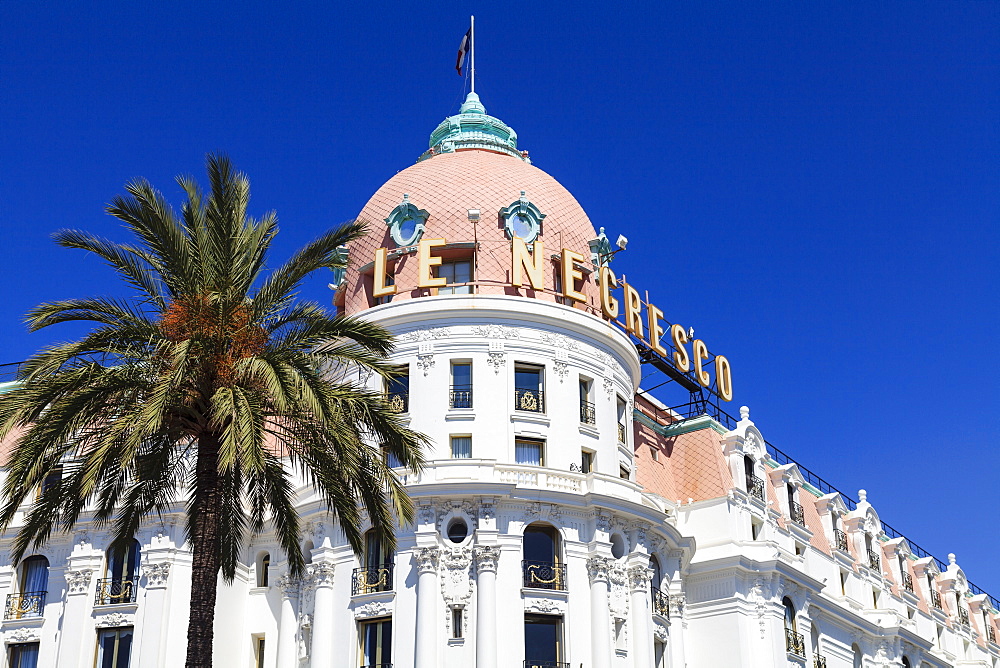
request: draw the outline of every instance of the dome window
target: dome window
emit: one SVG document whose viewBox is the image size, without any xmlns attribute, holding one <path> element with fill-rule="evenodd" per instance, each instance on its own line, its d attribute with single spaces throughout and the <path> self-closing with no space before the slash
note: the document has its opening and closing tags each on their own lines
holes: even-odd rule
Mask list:
<svg viewBox="0 0 1000 668">
<path fill-rule="evenodd" d="M 546 214 L 541 213 L 537 207 L 527 199 L 525 191 L 521 191 L 519 199 L 500 212 L 505 222 L 504 226 L 507 236 L 512 239 L 516 237 L 521 239 L 526 243 L 532 243 L 541 233 L 541 226 Z"/>
<path fill-rule="evenodd" d="M 396 206 L 388 217 L 384 219 L 389 228 L 391 237 L 398 246 L 409 246 L 417 243 L 422 237 L 427 219 L 429 215 L 427 211 L 419 208 L 409 201 L 409 195 L 404 193 L 402 203 Z"/>
</svg>

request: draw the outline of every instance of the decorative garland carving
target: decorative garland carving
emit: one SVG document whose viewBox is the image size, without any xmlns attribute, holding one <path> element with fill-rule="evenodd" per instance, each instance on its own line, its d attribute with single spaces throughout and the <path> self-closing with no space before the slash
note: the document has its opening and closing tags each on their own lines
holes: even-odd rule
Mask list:
<svg viewBox="0 0 1000 668">
<path fill-rule="evenodd" d="M 482 325 L 484 326 L 472 326 L 472 333 L 480 337 L 499 339 L 520 339 L 520 333 L 517 329 L 498 324 L 492 324 Z"/>
<path fill-rule="evenodd" d="M 69 570 L 65 572 L 65 576 L 67 583 L 68 591 L 68 595 L 84 594 L 88 592 L 93 572 L 91 569 L 82 569 L 80 570 Z"/>
<path fill-rule="evenodd" d="M 125 614 L 118 612 L 108 614 L 98 617 L 95 622 L 95 627 L 100 628 L 114 628 L 119 627 L 134 626 L 134 616 Z"/>
<path fill-rule="evenodd" d="M 391 616 L 393 612 L 393 605 L 391 601 L 374 601 L 361 605 L 354 609 L 354 615 L 355 619 Z"/>
<path fill-rule="evenodd" d="M 161 588 L 166 586 L 170 568 L 170 562 L 162 562 L 160 563 L 148 563 L 143 565 L 142 570 L 143 574 L 147 579 L 147 588 Z"/>
<path fill-rule="evenodd" d="M 525 613 L 550 614 L 563 615 L 566 613 L 567 605 L 565 601 L 545 598 L 526 598 L 524 608 Z"/>
</svg>

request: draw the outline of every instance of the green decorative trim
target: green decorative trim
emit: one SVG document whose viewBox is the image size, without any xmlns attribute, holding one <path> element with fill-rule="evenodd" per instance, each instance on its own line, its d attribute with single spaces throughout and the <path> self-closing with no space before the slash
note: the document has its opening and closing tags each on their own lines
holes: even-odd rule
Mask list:
<svg viewBox="0 0 1000 668">
<path fill-rule="evenodd" d="M 517 135 L 512 128 L 499 119 L 489 116 L 476 93 L 469 93 L 458 114 L 447 118 L 432 132 L 429 141 L 429 149 L 422 154 L 418 160 L 424 160 L 443 153 L 450 153 L 465 149 L 482 149 L 510 155 L 531 164 L 527 151 L 517 150 Z"/>
<path fill-rule="evenodd" d="M 349 250 L 347 246 L 343 245 L 338 248 L 335 255 L 335 260 L 339 265 L 331 269 L 333 276 L 333 281 L 331 284 L 332 289 L 338 290 L 345 286 L 346 282 L 346 272 L 349 256 Z"/>
<path fill-rule="evenodd" d="M 391 236 L 398 246 L 407 246 L 417 243 L 422 236 L 429 213 L 425 210 L 419 208 L 409 201 L 409 195 L 404 193 L 402 203 L 396 206 L 388 217 L 383 219 L 389 227 Z M 402 230 L 402 225 L 407 221 L 414 221 L 414 229 L 409 235 L 405 236 Z"/>
<path fill-rule="evenodd" d="M 669 426 L 663 426 L 637 409 L 634 409 L 633 414 L 634 418 L 659 434 L 666 437 L 675 436 L 708 428 L 712 429 L 720 434 L 725 434 L 729 432 L 721 424 L 709 416 L 705 415 L 680 421 Z"/>
<path fill-rule="evenodd" d="M 532 243 L 541 233 L 543 220 L 546 216 L 531 202 L 527 199 L 525 191 L 521 190 L 519 199 L 500 211 L 505 222 L 504 226 L 508 238 L 512 239 L 518 236 L 526 243 Z M 529 227 L 528 235 L 516 235 L 514 228 L 514 219 L 518 219 Z"/>
<path fill-rule="evenodd" d="M 611 251 L 611 244 L 605 233 L 605 227 L 600 227 L 598 238 L 588 241 L 588 243 L 591 253 L 591 261 L 595 271 L 599 269 L 602 265 L 609 263 L 613 258 Z"/>
</svg>

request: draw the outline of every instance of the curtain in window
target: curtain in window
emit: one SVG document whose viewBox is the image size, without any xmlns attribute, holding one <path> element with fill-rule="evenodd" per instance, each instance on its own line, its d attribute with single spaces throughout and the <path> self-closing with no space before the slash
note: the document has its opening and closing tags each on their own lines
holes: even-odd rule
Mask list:
<svg viewBox="0 0 1000 668">
<path fill-rule="evenodd" d="M 452 449 L 452 458 L 471 458 L 471 437 L 452 437 L 451 441 Z"/>
<path fill-rule="evenodd" d="M 362 628 L 363 650 L 363 666 L 379 666 L 391 663 L 391 637 L 392 623 L 390 619 L 385 621 L 365 623 Z"/>
<path fill-rule="evenodd" d="M 115 580 L 133 580 L 138 571 L 140 554 L 140 549 L 138 541 L 133 540 L 129 547 L 126 551 L 119 551 L 113 550 L 108 553 L 108 561 L 107 576 Z"/>
<path fill-rule="evenodd" d="M 515 442 L 515 460 L 517 464 L 528 465 L 541 466 L 541 444 L 536 442 L 522 441 Z"/>
<path fill-rule="evenodd" d="M 13 644 L 9 646 L 9 650 L 10 668 L 37 668 L 39 647 L 39 643 L 28 643 L 24 644 Z"/>
<path fill-rule="evenodd" d="M 98 649 L 97 668 L 129 668 L 132 639 L 133 635 L 131 627 L 101 631 L 98 637 Z"/>
<path fill-rule="evenodd" d="M 36 592 L 47 591 L 48 569 L 48 562 L 45 557 L 35 556 L 25 560 L 23 568 L 24 568 L 22 592 Z"/>
</svg>

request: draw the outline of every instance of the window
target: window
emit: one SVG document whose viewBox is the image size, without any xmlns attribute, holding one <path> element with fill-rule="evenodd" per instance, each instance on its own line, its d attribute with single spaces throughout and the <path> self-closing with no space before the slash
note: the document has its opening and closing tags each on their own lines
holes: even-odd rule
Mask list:
<svg viewBox="0 0 1000 668">
<path fill-rule="evenodd" d="M 352 585 L 352 596 L 385 591 L 393 591 L 393 571 L 394 567 L 392 555 L 388 553 L 379 533 L 372 528 L 365 533 L 365 544 L 360 567 L 354 570 Z"/>
<path fill-rule="evenodd" d="M 129 668 L 133 631 L 133 627 L 124 627 L 120 628 L 100 630 L 98 635 L 97 668 Z"/>
<path fill-rule="evenodd" d="M 409 377 L 409 369 L 408 365 L 395 368 L 395 375 L 385 381 L 386 400 L 391 411 L 398 413 L 404 413 L 408 411 Z"/>
<path fill-rule="evenodd" d="M 911 664 L 909 660 L 905 655 L 903 658 L 902 656 L 902 662 L 903 668 L 912 668 Z"/>
<path fill-rule="evenodd" d="M 452 608 L 452 638 L 457 639 L 463 638 L 463 632 L 464 610 L 461 608 Z"/>
<path fill-rule="evenodd" d="M 106 569 L 105 578 L 98 581 L 97 595 L 95 603 L 99 605 L 107 605 L 119 603 L 130 603 L 136 601 L 136 591 L 138 583 L 138 576 L 140 553 L 139 541 L 133 540 L 126 549 L 109 549 L 106 559 Z"/>
<path fill-rule="evenodd" d="M 450 408 L 472 408 L 472 364 L 468 361 L 463 361 L 459 362 L 452 362 L 451 367 L 451 375 Z"/>
<path fill-rule="evenodd" d="M 380 668 L 391 665 L 392 661 L 391 645 L 392 641 L 392 619 L 382 619 L 362 622 L 359 627 L 361 663 L 361 668 Z"/>
<path fill-rule="evenodd" d="M 395 285 L 394 268 L 387 267 L 385 277 L 384 284 L 386 287 Z M 374 298 L 374 305 L 378 305 L 390 303 L 395 295 L 396 294 L 389 294 Z"/>
<path fill-rule="evenodd" d="M 782 600 L 782 604 L 784 609 L 784 625 L 786 644 L 786 651 L 791 654 L 802 657 L 806 656 L 805 655 L 804 637 L 797 631 L 796 614 L 794 606 L 787 597 Z"/>
<path fill-rule="evenodd" d="M 256 567 L 256 577 L 257 587 L 269 587 L 269 579 L 270 555 L 266 552 L 262 552 L 258 557 Z"/>
<path fill-rule="evenodd" d="M 878 609 L 879 607 L 880 591 L 876 588 L 872 588 L 872 594 L 873 608 Z"/>
<path fill-rule="evenodd" d="M 515 364 L 515 385 L 514 406 L 515 410 L 545 413 L 544 397 L 544 368 L 536 365 Z"/>
<path fill-rule="evenodd" d="M 264 668 L 265 662 L 265 640 L 264 636 L 255 636 L 254 638 L 255 668 Z"/>
<path fill-rule="evenodd" d="M 8 664 L 9 668 L 37 668 L 38 661 L 39 643 L 22 643 L 18 644 L 10 644 L 8 651 Z"/>
<path fill-rule="evenodd" d="M 654 639 L 654 668 L 664 668 L 665 666 L 666 644 L 658 639 Z"/>
<path fill-rule="evenodd" d="M 454 518 L 449 524 L 447 528 L 447 534 L 450 541 L 457 544 L 463 542 L 468 535 L 468 525 L 462 518 Z"/>
<path fill-rule="evenodd" d="M 437 277 L 446 279 L 446 286 L 438 288 L 438 295 L 455 294 L 472 294 L 472 265 L 471 260 L 461 260 L 452 262 L 443 262 L 438 268 Z"/>
<path fill-rule="evenodd" d="M 649 451 L 651 460 L 655 462 L 659 460 L 659 449 L 654 445 L 649 446 Z"/>
<path fill-rule="evenodd" d="M 626 480 L 630 480 L 630 470 L 626 467 L 620 464 L 620 478 Z"/>
<path fill-rule="evenodd" d="M 622 444 L 627 443 L 626 424 L 626 418 L 627 404 L 621 396 L 617 396 L 616 401 L 616 409 L 618 433 L 618 442 Z"/>
<path fill-rule="evenodd" d="M 581 473 L 588 474 L 593 471 L 594 459 L 595 453 L 587 450 L 581 450 Z"/>
<path fill-rule="evenodd" d="M 47 592 L 48 571 L 49 565 L 48 561 L 44 556 L 36 555 L 24 560 L 21 565 L 20 588 L 19 592 L 8 596 L 7 610 L 6 618 L 11 619 L 16 619 L 42 616 Z"/>
<path fill-rule="evenodd" d="M 759 540 L 763 532 L 763 522 L 759 520 L 753 519 L 751 522 L 751 536 L 752 540 Z"/>
<path fill-rule="evenodd" d="M 840 570 L 840 578 L 841 594 L 846 596 L 846 589 L 848 578 L 848 573 L 844 570 Z"/>
<path fill-rule="evenodd" d="M 559 552 L 559 537 L 555 527 L 543 524 L 532 524 L 525 528 L 522 542 L 523 570 L 523 586 L 542 589 L 565 590 L 566 581 L 565 574 L 565 565 L 560 563 Z"/>
<path fill-rule="evenodd" d="M 451 457 L 456 459 L 467 458 L 471 458 L 471 436 L 451 436 Z"/>
<path fill-rule="evenodd" d="M 521 465 L 544 466 L 544 441 L 538 439 L 518 438 L 515 441 L 515 462 Z"/>
<path fill-rule="evenodd" d="M 564 651 L 562 645 L 562 617 L 547 615 L 534 615 L 526 614 L 525 619 L 525 668 L 547 668 L 560 665 L 564 658 Z"/>
<path fill-rule="evenodd" d="M 852 645 L 853 660 L 852 664 L 853 668 L 863 668 L 863 656 L 862 652 L 860 648 L 856 643 Z"/>
<path fill-rule="evenodd" d="M 579 380 L 580 420 L 581 424 L 596 424 L 596 411 L 592 398 L 593 380 L 581 376 Z"/>
</svg>

